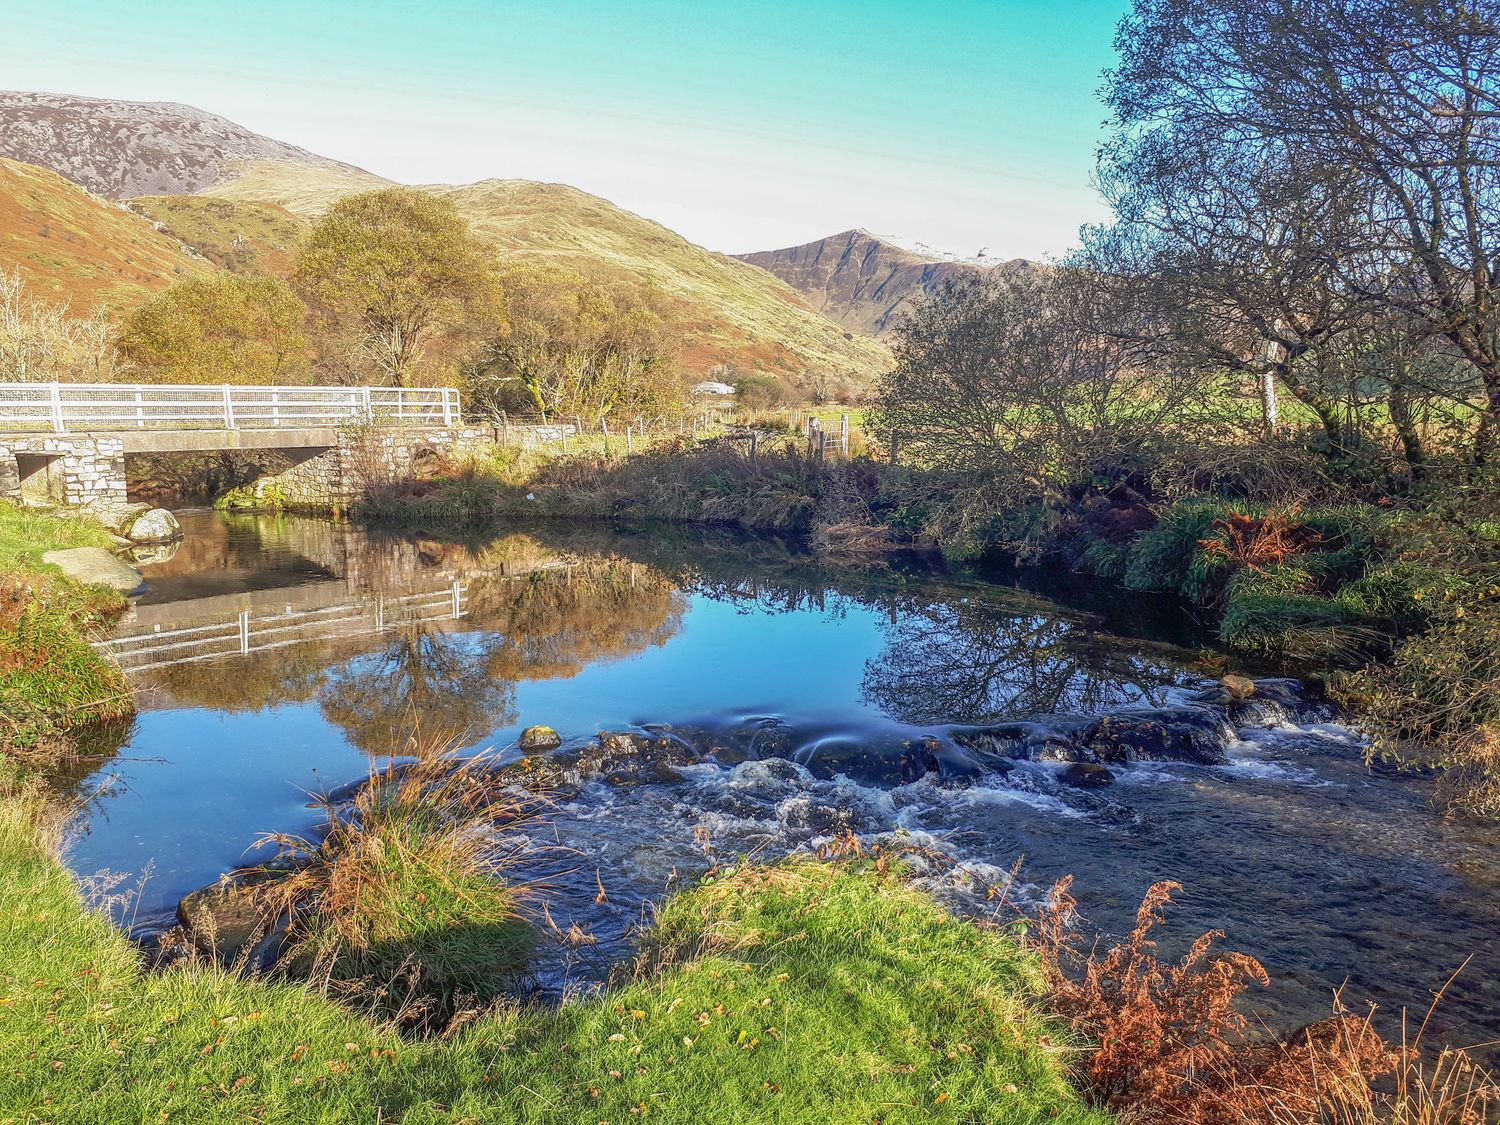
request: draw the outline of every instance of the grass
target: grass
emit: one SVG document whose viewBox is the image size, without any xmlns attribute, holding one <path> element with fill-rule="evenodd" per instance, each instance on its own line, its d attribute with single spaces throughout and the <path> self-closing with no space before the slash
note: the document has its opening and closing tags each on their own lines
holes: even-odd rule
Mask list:
<svg viewBox="0 0 1500 1125">
<path fill-rule="evenodd" d="M 1070 1055 L 1064 1033 L 1038 1015 L 1039 964 L 1007 935 L 953 919 L 932 901 L 869 863 L 829 865 L 811 859 L 723 872 L 665 904 L 640 961 L 618 986 L 551 1011 L 495 1011 L 448 1039 L 406 1040 L 297 983 L 245 979 L 208 965 L 189 964 L 148 973 L 127 940 L 81 902 L 78 889 L 53 852 L 57 825 L 37 793 L 9 781 L 0 801 L 0 1122 L 263 1122 L 626 1122 L 638 1116 L 669 1123 L 847 1121 L 1103 1125 L 1108 1115 L 1083 1107 L 1064 1079 Z"/>
<path fill-rule="evenodd" d="M 81 586 L 65 579 L 56 568 L 42 563 L 41 556 L 48 550 L 110 544 L 108 532 L 92 521 L 34 512 L 0 501 L 0 752 L 35 759 L 67 753 L 70 732 L 89 723 L 121 718 L 133 712 L 133 703 L 121 673 L 90 646 L 86 637 L 118 613 L 126 603 L 119 594 L 105 588 Z"/>
</svg>

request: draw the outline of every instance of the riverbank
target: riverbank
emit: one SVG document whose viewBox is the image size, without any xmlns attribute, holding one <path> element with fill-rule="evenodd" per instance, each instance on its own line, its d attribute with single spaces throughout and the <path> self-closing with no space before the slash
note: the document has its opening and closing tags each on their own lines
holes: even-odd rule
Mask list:
<svg viewBox="0 0 1500 1125">
<path fill-rule="evenodd" d="M 117 617 L 126 605 L 123 595 L 105 586 L 76 584 L 42 559 L 48 551 L 78 548 L 107 549 L 112 541 L 109 532 L 97 522 L 81 516 L 62 516 L 26 510 L 0 501 L 0 660 L 0 761 L 5 755 L 36 763 L 66 756 L 76 733 L 92 725 L 125 718 L 135 710 L 130 690 L 120 672 L 88 644 L 88 637 Z"/>
<path fill-rule="evenodd" d="M 1085 1107 L 1065 1081 L 1068 1036 L 1039 1013 L 1040 965 L 1005 936 L 957 919 L 871 864 L 829 865 L 810 860 L 720 873 L 664 904 L 639 962 L 619 986 L 551 1011 L 493 1011 L 445 1041 L 405 1040 L 297 983 L 247 979 L 202 963 L 146 972 L 135 947 L 80 899 L 78 887 L 56 858 L 57 820 L 37 793 L 8 781 L 0 801 L 0 1048 L 7 1061 L 0 1116 L 19 1120 L 310 1121 L 626 1121 L 643 1114 L 664 1122 L 830 1120 L 1103 1124 L 1108 1115 Z"/>
</svg>

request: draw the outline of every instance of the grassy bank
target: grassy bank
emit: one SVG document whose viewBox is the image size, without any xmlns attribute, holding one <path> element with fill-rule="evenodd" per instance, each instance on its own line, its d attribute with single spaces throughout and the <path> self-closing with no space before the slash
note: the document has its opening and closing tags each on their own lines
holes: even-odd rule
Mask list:
<svg viewBox="0 0 1500 1125">
<path fill-rule="evenodd" d="M 144 972 L 132 945 L 81 903 L 76 885 L 55 857 L 47 806 L 12 782 L 0 799 L 0 1103 L 0 1121 L 574 1122 L 770 1122 L 811 1121 L 1103 1123 L 1108 1117 L 1081 1105 L 1064 1080 L 1065 1036 L 1036 1013 L 1039 965 L 1005 936 L 960 921 L 872 865 L 830 865 L 809 860 L 724 874 L 667 902 L 639 963 L 621 985 L 555 1011 L 490 1013 L 448 1041 L 404 1040 L 300 985 L 243 979 L 204 965 Z"/>
<path fill-rule="evenodd" d="M 81 586 L 64 578 L 59 570 L 42 562 L 42 554 L 54 549 L 109 546 L 110 537 L 103 527 L 92 521 L 24 510 L 10 503 L 0 502 L 0 753 L 32 758 L 52 756 L 66 749 L 71 732 L 91 723 L 120 718 L 134 711 L 130 693 L 119 671 L 87 644 L 87 636 L 120 612 L 126 602 L 119 594 L 105 588 Z"/>
</svg>

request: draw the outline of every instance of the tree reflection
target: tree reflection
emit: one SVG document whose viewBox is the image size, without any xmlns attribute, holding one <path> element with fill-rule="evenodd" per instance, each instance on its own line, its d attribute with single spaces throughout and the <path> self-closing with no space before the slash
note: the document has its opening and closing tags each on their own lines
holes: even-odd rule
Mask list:
<svg viewBox="0 0 1500 1125">
<path fill-rule="evenodd" d="M 517 680 L 570 678 L 589 665 L 629 656 L 665 643 L 679 631 L 688 602 L 671 580 L 645 567 L 612 559 L 592 559 L 516 578 L 495 577 L 477 580 L 469 589 L 470 620 L 493 632 L 487 641 L 487 667 L 492 675 Z"/>
<path fill-rule="evenodd" d="M 515 683 L 490 675 L 486 647 L 471 643 L 471 638 L 448 635 L 427 622 L 413 621 L 398 625 L 378 652 L 352 660 L 330 673 L 318 697 L 323 717 L 342 728 L 351 743 L 373 757 L 418 752 L 426 748 L 470 745 L 494 729 L 515 722 Z"/>
<path fill-rule="evenodd" d="M 1132 702 L 1159 703 L 1162 684 L 1174 680 L 1175 663 L 1124 650 L 1118 641 L 1100 637 L 1086 621 L 1048 612 L 1014 612 L 973 600 L 893 610 L 884 651 L 866 665 L 862 686 L 865 700 L 898 720 L 915 724 L 939 722 L 988 722 L 1048 713 L 1089 713 Z"/>
</svg>

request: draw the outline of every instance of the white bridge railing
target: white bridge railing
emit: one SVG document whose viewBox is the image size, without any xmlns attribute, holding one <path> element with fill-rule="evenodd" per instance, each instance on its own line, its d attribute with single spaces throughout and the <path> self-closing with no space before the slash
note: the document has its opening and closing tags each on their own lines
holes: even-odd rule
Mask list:
<svg viewBox="0 0 1500 1125">
<path fill-rule="evenodd" d="M 276 386 L 52 383 L 0 383 L 0 432 L 49 432 L 185 429 L 272 429 L 286 427 L 324 427 L 363 423 L 382 425 L 456 425 L 460 419 L 460 395 L 456 389 L 324 386 Z"/>
<path fill-rule="evenodd" d="M 395 596 L 370 596 L 330 605 L 305 609 L 288 608 L 283 612 L 246 610 L 168 629 L 157 627 L 137 633 L 126 631 L 92 644 L 128 672 L 140 672 L 162 667 L 237 656 L 311 642 L 381 633 L 393 626 L 415 622 L 462 619 L 468 615 L 467 588 L 462 581 L 456 580 L 438 590 Z"/>
</svg>

